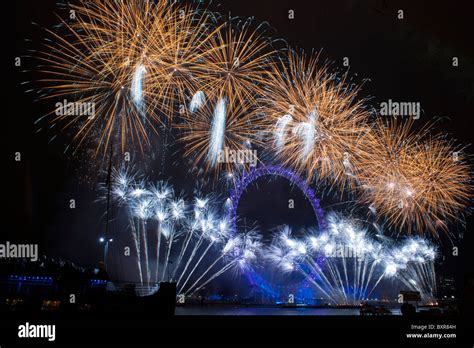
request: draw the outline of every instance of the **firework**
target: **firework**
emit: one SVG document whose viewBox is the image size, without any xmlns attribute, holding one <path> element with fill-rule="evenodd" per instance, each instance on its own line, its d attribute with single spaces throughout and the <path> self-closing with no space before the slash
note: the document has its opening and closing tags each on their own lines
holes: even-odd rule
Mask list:
<svg viewBox="0 0 474 348">
<path fill-rule="evenodd" d="M 426 303 L 436 303 L 436 280 L 434 267 L 434 263 L 436 256 L 436 248 L 426 240 L 418 238 L 407 238 L 400 246 L 396 246 L 388 253 L 384 259 L 385 271 L 384 276 L 390 278 L 396 278 L 409 290 L 420 292 L 421 300 Z"/>
<path fill-rule="evenodd" d="M 308 281 L 313 286 L 330 301 L 336 304 L 358 304 L 368 296 L 371 287 L 375 282 L 375 275 L 378 273 L 382 274 L 382 269 L 378 264 L 381 256 L 382 248 L 367 237 L 367 231 L 360 229 L 348 220 L 342 219 L 335 215 L 331 215 L 328 220 L 329 224 L 328 231 L 319 234 L 315 231 L 309 231 L 303 240 L 294 239 L 290 228 L 286 226 L 279 230 L 276 240 L 270 248 L 268 255 L 271 261 L 277 265 L 286 273 L 297 272 L 303 275 Z"/>
<path fill-rule="evenodd" d="M 191 296 L 224 273 L 233 270 L 238 273 L 250 273 L 265 260 L 285 274 L 298 273 L 329 301 L 335 304 L 349 304 L 356 305 L 367 299 L 386 278 L 401 283 L 402 288 L 420 292 L 424 302 L 433 302 L 436 290 L 434 267 L 437 251 L 429 241 L 419 237 L 405 239 L 399 244 L 386 237 L 377 239 L 356 219 L 333 213 L 329 214 L 324 230 L 310 229 L 300 239 L 294 236 L 291 228 L 287 226 L 279 228 L 272 243 L 267 247 L 263 246 L 260 233 L 254 229 L 246 233 L 235 234 L 232 230 L 232 221 L 225 215 L 221 215 L 212 196 L 197 195 L 190 204 L 182 197 L 176 196 L 172 187 L 165 181 L 150 185 L 144 180 L 126 170 L 113 171 L 113 197 L 129 212 L 132 237 L 136 244 L 137 265 L 145 292 L 155 291 L 154 283 L 166 280 L 175 281 L 178 286 L 178 293 Z M 150 233 L 153 229 L 153 222 L 156 223 L 156 240 L 150 243 Z M 153 249 L 157 259 L 151 260 L 150 256 Z"/>
<path fill-rule="evenodd" d="M 235 167 L 248 166 L 247 159 L 240 161 L 237 157 L 233 160 L 226 157 L 234 156 L 253 157 L 252 150 L 261 145 L 262 119 L 253 111 L 256 107 L 258 97 L 263 91 L 262 86 L 264 82 L 264 71 L 273 52 L 269 44 L 268 40 L 264 40 L 259 27 L 252 29 L 250 20 L 240 25 L 235 25 L 230 22 L 218 28 L 206 41 L 203 45 L 204 50 L 202 60 L 198 66 L 203 83 L 193 95 L 187 111 L 183 115 L 183 122 L 178 126 L 184 131 L 180 139 L 185 147 L 185 155 L 194 159 L 196 165 L 203 165 L 207 171 L 213 170 L 218 174 L 224 168 L 231 172 Z"/>
<path fill-rule="evenodd" d="M 193 96 L 189 105 L 189 112 L 193 113 L 200 109 L 205 103 L 206 99 L 205 93 L 202 91 L 197 91 Z"/>
<path fill-rule="evenodd" d="M 380 122 L 374 128 L 371 141 L 367 143 L 370 148 L 370 156 L 361 158 L 359 177 L 364 190 L 361 196 L 362 201 L 374 207 L 375 211 L 386 219 L 389 225 L 396 226 L 397 229 L 409 232 L 437 234 L 439 230 L 447 230 L 447 222 L 460 218 L 460 212 L 469 204 L 470 192 L 470 168 L 466 163 L 462 150 L 458 148 L 451 142 L 444 141 L 440 136 L 429 136 L 429 126 L 418 132 L 412 132 L 412 121 L 404 124 L 393 121 L 386 125 Z"/>
<path fill-rule="evenodd" d="M 95 148 L 95 154 L 104 153 L 110 144 L 119 143 L 122 149 L 131 144 L 137 144 L 142 151 L 144 145 L 149 144 L 149 132 L 157 134 L 157 125 L 162 125 L 173 116 L 177 105 L 185 104 L 187 92 L 193 93 L 195 84 L 190 83 L 199 74 L 199 70 L 193 70 L 203 53 L 202 47 L 209 33 L 209 13 L 198 11 L 189 6 L 168 5 L 166 0 L 160 0 L 156 3 L 145 0 L 107 2 L 97 1 L 83 2 L 79 5 L 70 5 L 76 19 L 61 22 L 66 34 L 59 34 L 47 29 L 50 38 L 45 45 L 45 50 L 36 54 L 42 65 L 38 72 L 46 76 L 39 81 L 48 94 L 43 98 L 50 99 L 66 98 L 77 105 L 87 104 L 94 105 L 94 115 L 69 117 L 63 114 L 49 116 L 50 122 L 61 124 L 61 129 L 72 128 L 74 134 L 73 141 L 79 146 L 85 143 Z"/>
<path fill-rule="evenodd" d="M 302 239 L 295 238 L 290 227 L 284 226 L 279 228 L 272 243 L 263 254 L 266 259 L 284 273 L 291 273 L 296 272 L 303 275 L 308 282 L 331 302 L 335 304 L 349 304 L 356 305 L 367 299 L 384 279 L 398 280 L 405 288 L 420 291 L 423 301 L 428 302 L 433 300 L 436 289 L 435 285 L 434 264 L 437 249 L 426 240 L 419 238 L 409 238 L 402 242 L 400 246 L 392 241 L 383 243 L 375 239 L 369 234 L 367 229 L 354 222 L 352 218 L 345 218 L 337 214 L 331 213 L 328 218 L 328 227 L 326 231 L 309 230 Z"/>
<path fill-rule="evenodd" d="M 62 123 L 62 129 L 72 127 L 74 131 L 73 141 L 77 141 L 79 147 L 85 140 L 96 141 L 96 154 L 107 148 L 110 142 L 118 140 L 123 147 L 131 141 L 148 141 L 148 134 L 145 129 L 150 126 L 146 120 L 158 118 L 151 108 L 145 105 L 146 93 L 143 89 L 143 80 L 147 78 L 146 51 L 156 12 L 163 11 L 163 4 L 154 6 L 148 1 L 134 1 L 126 5 L 121 0 L 108 3 L 92 1 L 77 6 L 73 4 L 71 8 L 75 13 L 76 19 L 69 22 L 61 21 L 67 35 L 61 35 L 47 30 L 54 42 L 47 41 L 45 50 L 37 54 L 43 65 L 39 71 L 48 77 L 39 80 L 50 93 L 44 97 L 48 99 L 66 98 L 77 103 L 94 103 L 96 113 L 90 117 L 56 115 L 51 118 L 51 123 Z"/>
<path fill-rule="evenodd" d="M 235 215 L 241 190 L 236 179 L 242 173 L 244 179 L 249 178 L 244 171 L 263 159 L 255 152 L 266 147 L 273 151 L 276 159 L 304 176 L 308 182 L 316 178 L 338 185 L 341 189 L 359 187 L 363 204 L 399 231 L 438 234 L 439 229 L 448 230 L 448 222 L 460 219 L 471 198 L 470 170 L 462 150 L 440 136 L 431 136 L 429 126 L 416 133 L 411 130 L 412 123 L 369 124 L 364 99 L 356 100 L 361 87 L 353 85 L 346 74 L 332 73 L 327 65 L 319 63 L 317 56 L 290 51 L 284 60 L 274 62 L 271 41 L 265 37 L 261 26 L 253 27 L 251 20 L 238 23 L 232 20 L 220 25 L 214 14 L 185 5 L 170 4 L 165 0 L 140 0 L 104 2 L 94 0 L 71 6 L 75 18 L 61 23 L 66 35 L 48 30 L 50 39 L 36 56 L 41 62 L 42 86 L 45 99 L 69 101 L 79 105 L 93 105 L 93 115 L 74 115 L 62 109 L 50 117 L 53 126 L 72 129 L 76 145 L 90 145 L 97 156 L 118 143 L 122 150 L 135 143 L 142 151 L 150 142 L 150 133 L 158 134 L 158 126 L 178 126 L 185 155 L 206 173 L 225 174 L 225 180 L 235 189 L 225 208 L 234 215 L 223 215 L 211 197 L 199 195 L 189 202 L 166 182 L 151 184 L 128 171 L 113 171 L 108 196 L 125 209 L 137 259 L 137 267 L 141 283 L 149 284 L 167 280 L 176 282 L 179 294 L 192 295 L 227 271 L 245 272 L 252 268 L 263 248 L 257 231 L 236 236 L 236 219 L 222 217 Z M 436 290 L 433 263 L 437 250 L 425 239 L 407 238 L 403 245 L 393 247 L 373 239 L 369 233 L 351 220 L 331 215 L 328 227 L 321 225 L 321 231 L 312 230 L 301 240 L 294 238 L 290 227 L 282 227 L 263 257 L 285 273 L 298 272 L 330 301 L 339 304 L 356 304 L 369 297 L 384 279 L 397 279 L 410 289 L 420 291 L 424 300 L 432 300 Z M 322 213 L 312 191 L 298 181 L 319 219 Z M 275 146 L 267 146 L 268 134 Z M 283 169 L 278 169 L 279 174 L 288 177 Z"/>
<path fill-rule="evenodd" d="M 185 156 L 190 156 L 194 160 L 196 165 L 201 165 L 208 171 L 212 171 L 217 174 L 224 170 L 231 173 L 256 164 L 258 159 L 257 148 L 264 144 L 260 136 L 263 128 L 263 120 L 254 113 L 248 114 L 244 104 L 231 104 L 230 100 L 224 97 L 217 100 L 216 104 L 207 103 L 194 113 L 186 116 L 185 123 L 181 124 L 182 134 L 179 140 L 185 145 Z"/>
<path fill-rule="evenodd" d="M 201 100 L 205 99 L 205 93 L 198 90 L 203 87 L 208 74 L 207 70 L 203 69 L 203 63 L 208 52 L 207 44 L 214 34 L 221 28 L 215 24 L 216 19 L 210 11 L 202 11 L 189 5 L 180 6 L 173 4 L 168 9 L 165 17 L 156 19 L 163 22 L 163 28 L 159 27 L 160 40 L 151 40 L 149 47 L 150 60 L 155 72 L 150 78 L 150 91 L 156 99 L 158 108 L 170 119 L 178 112 L 182 114 L 185 110 L 191 97 L 196 94 Z M 199 105 L 203 101 L 195 100 Z M 191 105 L 191 109 L 195 108 Z"/>
<path fill-rule="evenodd" d="M 240 237 L 230 236 L 230 222 L 219 213 L 212 196 L 197 195 L 191 203 L 187 203 L 184 197 L 176 195 L 174 189 L 169 183 L 160 181 L 151 185 L 129 169 L 113 170 L 112 181 L 112 198 L 126 211 L 129 221 L 131 236 L 135 246 L 138 273 L 142 285 L 141 290 L 142 294 L 147 294 L 156 290 L 156 283 L 167 280 L 176 282 L 180 294 L 191 295 L 213 280 L 229 270 L 248 267 L 249 263 L 255 260 L 255 254 L 259 244 L 255 236 Z"/>
<path fill-rule="evenodd" d="M 227 242 L 222 250 L 222 254 L 219 259 L 216 259 L 211 265 L 201 276 L 191 288 L 192 290 L 191 295 L 200 290 L 210 282 L 224 273 L 232 269 L 239 273 L 249 270 L 255 262 L 262 249 L 261 237 L 255 228 L 240 236 L 230 238 Z M 196 283 L 200 281 L 215 265 L 220 259 L 226 260 L 226 264 L 220 269 L 213 274 L 204 282 L 199 286 L 195 288 Z"/>
<path fill-rule="evenodd" d="M 352 181 L 358 170 L 351 158 L 365 150 L 360 139 L 370 130 L 366 123 L 368 114 L 362 106 L 363 101 L 355 101 L 359 88 L 350 86 L 346 80 L 346 75 L 338 76 L 329 72 L 328 67 L 319 63 L 317 56 L 309 56 L 289 51 L 287 62 L 273 65 L 273 69 L 269 74 L 261 110 L 266 116 L 274 140 L 278 158 L 301 173 L 305 173 L 310 181 L 317 175 L 321 179 L 328 178 L 344 187 L 347 182 Z"/>
<path fill-rule="evenodd" d="M 239 104 L 244 106 L 244 111 L 256 106 L 257 97 L 263 93 L 265 71 L 274 52 L 268 39 L 263 36 L 262 25 L 252 28 L 252 21 L 248 20 L 241 23 L 235 24 L 231 21 L 227 22 L 216 30 L 209 38 L 204 45 L 203 63 L 199 66 L 203 70 L 204 90 L 209 99 L 216 101 L 222 98 L 226 98 L 231 106 Z"/>
</svg>

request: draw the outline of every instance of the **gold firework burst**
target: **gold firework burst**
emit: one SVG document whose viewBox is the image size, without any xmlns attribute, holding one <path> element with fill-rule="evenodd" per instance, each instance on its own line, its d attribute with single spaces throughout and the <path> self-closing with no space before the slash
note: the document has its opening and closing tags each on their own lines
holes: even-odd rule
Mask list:
<svg viewBox="0 0 474 348">
<path fill-rule="evenodd" d="M 228 172 L 238 167 L 245 167 L 256 160 L 255 147 L 262 144 L 262 118 L 255 113 L 257 99 L 263 92 L 264 72 L 273 51 L 268 41 L 263 39 L 258 27 L 253 30 L 250 20 L 239 26 L 229 23 L 220 26 L 208 36 L 202 47 L 204 51 L 196 66 L 199 71 L 198 78 L 193 81 L 194 86 L 199 86 L 192 99 L 188 109 L 181 113 L 182 121 L 178 126 L 183 132 L 180 141 L 185 145 L 185 155 L 193 158 L 195 165 L 203 165 L 208 172 L 212 170 L 217 175 L 224 167 Z"/>
<path fill-rule="evenodd" d="M 403 123 L 393 121 L 386 125 L 379 121 L 371 134 L 370 150 L 371 156 L 365 157 L 359 167 L 363 169 L 358 175 L 362 184 L 361 200 L 367 204 L 371 204 L 379 216 L 385 218 L 388 224 L 402 231 L 421 233 L 430 233 L 437 235 L 440 230 L 447 230 L 448 222 L 459 218 L 461 213 L 468 205 L 471 193 L 470 178 L 470 169 L 466 162 L 462 151 L 458 149 L 452 142 L 447 142 L 440 136 L 431 136 L 429 125 L 418 132 L 412 131 L 413 120 Z"/>
<path fill-rule="evenodd" d="M 305 174 L 309 181 L 316 176 L 321 179 L 329 179 L 343 188 L 354 180 L 358 171 L 354 158 L 365 151 L 362 139 L 371 129 L 367 124 L 368 113 L 363 107 L 363 100 L 355 101 L 359 88 L 352 88 L 346 81 L 347 75 L 338 76 L 330 74 L 326 65 L 319 64 L 317 56 L 308 56 L 289 51 L 287 62 L 280 64 L 274 64 L 268 79 L 261 110 L 266 116 L 270 133 L 274 140 L 278 158 L 284 163 Z"/>
<path fill-rule="evenodd" d="M 43 66 L 39 72 L 47 76 L 39 81 L 48 93 L 45 98 L 52 99 L 64 98 L 77 104 L 92 104 L 96 108 L 93 117 L 84 117 L 65 115 L 52 115 L 51 122 L 61 124 L 62 129 L 73 127 L 74 131 L 73 142 L 77 142 L 78 147 L 85 142 L 93 142 L 97 154 L 104 154 L 107 147 L 114 142 L 120 143 L 123 150 L 127 145 L 138 144 L 140 149 L 149 142 L 149 131 L 157 133 L 156 125 L 163 124 L 166 118 L 171 118 L 176 106 L 183 98 L 193 76 L 192 68 L 202 53 L 199 47 L 205 42 L 207 15 L 194 10 L 189 6 L 168 5 L 166 0 L 160 0 L 156 3 L 146 0 L 118 1 L 105 1 L 93 0 L 70 6 L 76 16 L 73 20 L 61 21 L 67 36 L 48 30 L 51 39 L 46 44 L 46 49 L 37 55 Z"/>
<path fill-rule="evenodd" d="M 170 118 L 178 111 L 182 113 L 187 105 L 189 98 L 202 88 L 208 73 L 202 67 L 207 53 L 207 44 L 215 33 L 219 31 L 221 27 L 216 27 L 214 15 L 207 11 L 200 11 L 189 5 L 179 7 L 173 6 L 163 19 L 163 24 L 159 31 L 162 36 L 160 40 L 152 40 L 149 45 L 150 57 L 155 70 L 150 79 L 149 83 L 151 92 L 156 98 L 158 108 Z"/>
<path fill-rule="evenodd" d="M 274 52 L 268 39 L 264 38 L 260 27 L 252 28 L 252 21 L 247 21 L 239 25 L 228 22 L 221 26 L 211 35 L 204 45 L 203 61 L 200 65 L 202 79 L 204 83 L 202 88 L 208 98 L 215 101 L 224 96 L 229 101 L 229 105 L 240 105 L 249 108 L 255 107 L 258 96 L 262 96 L 265 71 Z"/>
</svg>

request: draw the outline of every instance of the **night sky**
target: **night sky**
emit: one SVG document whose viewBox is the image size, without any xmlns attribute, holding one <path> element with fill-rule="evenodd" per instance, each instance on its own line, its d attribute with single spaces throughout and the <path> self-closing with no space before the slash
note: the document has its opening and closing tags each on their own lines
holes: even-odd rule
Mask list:
<svg viewBox="0 0 474 348">
<path fill-rule="evenodd" d="M 365 81 L 361 95 L 369 97 L 372 106 L 377 107 L 380 102 L 388 100 L 421 102 L 422 117 L 414 123 L 416 127 L 437 119 L 436 128 L 452 134 L 462 144 L 472 144 L 474 104 L 474 48 L 472 44 L 472 7 L 469 2 L 397 1 L 300 1 L 250 0 L 228 1 L 213 1 L 209 7 L 223 14 L 246 17 L 253 16 L 258 21 L 267 21 L 275 38 L 283 38 L 293 47 L 319 51 L 321 59 L 333 62 L 335 68 L 342 68 L 343 57 L 350 57 L 350 74 L 359 82 Z M 3 221 L 5 239 L 17 242 L 39 243 L 41 253 L 56 257 L 64 257 L 83 265 L 95 265 L 101 258 L 102 247 L 96 241 L 105 228 L 104 206 L 97 202 L 97 185 L 77 178 L 83 176 L 80 169 L 89 164 L 62 153 L 68 137 L 61 137 L 50 143 L 52 132 L 39 132 L 34 120 L 49 111 L 50 105 L 43 102 L 36 102 L 33 94 L 25 92 L 26 88 L 21 82 L 31 80 L 34 75 L 35 62 L 28 57 L 28 50 L 40 48 L 42 32 L 33 22 L 45 27 L 51 27 L 59 22 L 53 13 L 63 14 L 54 1 L 23 1 L 15 1 L 15 28 L 10 27 L 4 36 L 13 41 L 7 48 L 9 81 L 4 81 L 4 101 L 8 106 L 3 115 L 7 123 L 3 133 L 6 149 L 3 153 L 6 172 L 3 196 Z M 263 231 L 284 223 L 300 227 L 314 224 L 315 220 L 310 205 L 299 190 L 283 179 L 266 180 L 261 179 L 243 196 L 238 213 L 245 218 L 247 224 L 258 223 Z M 193 187 L 192 174 L 182 170 L 187 164 L 180 160 L 180 149 L 173 149 L 174 156 L 165 168 L 161 168 L 159 159 L 149 164 L 147 174 L 154 179 L 168 179 L 178 188 L 190 193 Z M 444 267 L 450 274 L 455 268 L 458 279 L 473 267 L 467 256 L 473 245 L 472 222 L 469 218 L 464 239 L 453 243 L 461 246 L 459 259 L 448 258 Z M 286 207 L 289 198 L 293 198 L 301 209 L 289 212 Z M 16 56 L 22 56 L 24 64 L 20 69 L 11 64 Z M 76 199 L 77 209 L 70 210 L 68 204 L 70 198 Z M 398 8 L 404 10 L 405 18 L 399 21 L 396 16 Z M 451 65 L 453 55 L 459 57 L 459 67 L 455 68 Z M 22 161 L 18 163 L 13 160 L 16 151 L 22 152 Z M 295 11 L 295 20 L 288 19 L 289 9 Z M 322 206 L 330 204 L 322 200 Z"/>
</svg>

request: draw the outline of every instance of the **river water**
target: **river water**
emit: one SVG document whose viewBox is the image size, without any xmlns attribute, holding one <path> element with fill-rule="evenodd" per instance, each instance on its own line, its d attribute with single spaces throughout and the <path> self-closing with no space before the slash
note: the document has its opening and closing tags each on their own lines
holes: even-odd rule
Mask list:
<svg viewBox="0 0 474 348">
<path fill-rule="evenodd" d="M 258 315 L 269 316 L 329 316 L 333 315 L 342 316 L 359 316 L 359 308 L 293 308 L 269 307 L 224 306 L 211 305 L 209 306 L 193 306 L 177 307 L 175 313 L 177 315 L 207 315 L 252 316 Z M 400 309 L 396 308 L 391 310 L 393 315 L 400 315 Z"/>
</svg>

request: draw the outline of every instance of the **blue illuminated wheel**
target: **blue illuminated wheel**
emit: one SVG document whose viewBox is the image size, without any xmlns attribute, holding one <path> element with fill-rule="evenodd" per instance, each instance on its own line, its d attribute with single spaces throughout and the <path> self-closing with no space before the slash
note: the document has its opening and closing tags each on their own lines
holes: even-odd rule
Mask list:
<svg viewBox="0 0 474 348">
<path fill-rule="evenodd" d="M 281 166 L 274 165 L 268 166 L 263 165 L 257 168 L 253 168 L 247 172 L 244 172 L 240 180 L 236 182 L 234 188 L 230 191 L 227 215 L 231 225 L 232 233 L 238 233 L 237 222 L 238 218 L 237 211 L 240 199 L 246 190 L 248 186 L 258 179 L 265 176 L 277 176 L 285 178 L 301 190 L 310 203 L 316 217 L 320 231 L 326 230 L 327 224 L 324 216 L 324 212 L 320 205 L 320 201 L 311 187 L 305 181 L 292 171 Z M 291 292 L 295 297 L 295 301 L 304 297 L 306 290 L 311 288 L 308 283 L 308 279 L 303 279 L 286 287 L 270 282 L 258 269 L 253 269 L 246 274 L 252 287 L 256 286 L 269 297 L 277 301 L 280 300 L 284 301 Z"/>
</svg>

